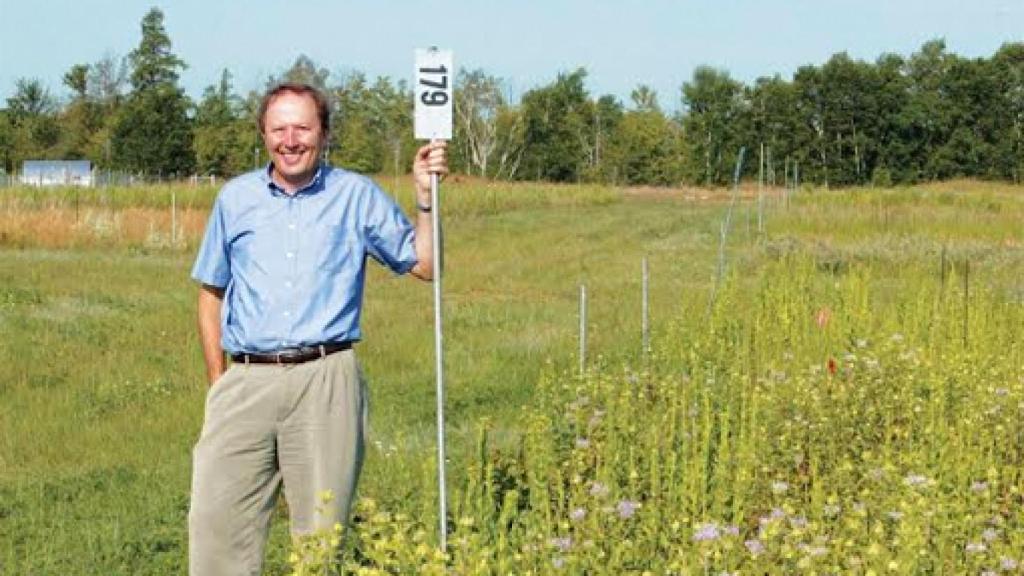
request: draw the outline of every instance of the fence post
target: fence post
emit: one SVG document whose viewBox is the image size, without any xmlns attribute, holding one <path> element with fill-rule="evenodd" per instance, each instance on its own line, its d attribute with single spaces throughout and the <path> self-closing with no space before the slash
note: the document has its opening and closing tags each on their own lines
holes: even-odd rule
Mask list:
<svg viewBox="0 0 1024 576">
<path fill-rule="evenodd" d="M 963 293 L 964 304 L 963 313 L 963 347 L 966 348 L 969 340 L 969 310 L 970 260 L 968 256 L 964 262 L 963 284 L 964 288 Z"/>
<path fill-rule="evenodd" d="M 648 259 L 645 255 L 642 260 L 642 354 L 645 359 L 650 351 L 650 343 L 649 302 L 649 270 Z"/>
<path fill-rule="evenodd" d="M 171 205 L 171 243 L 172 247 L 176 246 L 177 223 L 176 206 L 176 191 L 172 188 L 171 197 L 172 202 Z"/>
<path fill-rule="evenodd" d="M 581 284 L 579 295 L 579 372 L 582 377 L 585 373 L 587 346 L 587 297 L 585 284 Z"/>
</svg>

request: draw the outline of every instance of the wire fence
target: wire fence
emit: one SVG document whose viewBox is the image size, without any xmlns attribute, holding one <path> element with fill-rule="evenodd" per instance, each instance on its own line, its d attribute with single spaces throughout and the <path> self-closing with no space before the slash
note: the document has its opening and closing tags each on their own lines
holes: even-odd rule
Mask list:
<svg viewBox="0 0 1024 576">
<path fill-rule="evenodd" d="M 27 175 L 16 172 L 8 173 L 0 169 L 0 189 L 25 186 L 49 187 L 70 186 L 92 187 L 93 188 L 146 186 L 156 184 L 208 185 L 213 186 L 223 182 L 224 178 L 213 175 L 156 175 L 119 171 L 95 169 L 91 171 L 89 178 L 70 178 L 54 177 L 50 175 L 31 174 Z"/>
</svg>

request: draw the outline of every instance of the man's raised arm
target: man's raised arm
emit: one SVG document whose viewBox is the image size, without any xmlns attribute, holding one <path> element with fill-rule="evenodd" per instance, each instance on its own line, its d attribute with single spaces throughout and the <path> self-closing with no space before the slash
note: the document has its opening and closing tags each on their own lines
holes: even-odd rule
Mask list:
<svg viewBox="0 0 1024 576">
<path fill-rule="evenodd" d="M 413 174 L 416 190 L 417 206 L 415 218 L 416 241 L 415 246 L 418 262 L 410 272 L 414 277 L 428 281 L 433 279 L 433 233 L 431 213 L 431 174 L 437 174 L 441 180 L 447 173 L 447 141 L 434 141 L 419 148 L 415 156 L 413 166 Z"/>
</svg>

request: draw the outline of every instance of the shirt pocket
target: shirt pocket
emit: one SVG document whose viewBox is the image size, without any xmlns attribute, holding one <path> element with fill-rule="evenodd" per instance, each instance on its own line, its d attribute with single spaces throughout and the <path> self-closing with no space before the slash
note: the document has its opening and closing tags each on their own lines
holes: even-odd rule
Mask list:
<svg viewBox="0 0 1024 576">
<path fill-rule="evenodd" d="M 361 267 L 364 253 L 361 237 L 355 232 L 346 226 L 326 225 L 317 227 L 312 239 L 314 245 L 310 247 L 314 254 L 317 267 L 324 272 L 333 275 L 345 272 L 353 274 Z"/>
</svg>

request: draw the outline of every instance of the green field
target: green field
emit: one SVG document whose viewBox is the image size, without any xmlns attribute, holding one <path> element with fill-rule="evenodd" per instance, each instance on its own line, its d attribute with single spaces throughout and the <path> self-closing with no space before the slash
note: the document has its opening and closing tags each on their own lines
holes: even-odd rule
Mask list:
<svg viewBox="0 0 1024 576">
<path fill-rule="evenodd" d="M 907 189 L 799 190 L 784 202 L 777 192 L 766 201 L 762 234 L 750 189 L 733 210 L 720 283 L 717 278 L 721 225 L 729 205 L 728 191 L 654 190 L 452 182 L 446 186 L 445 275 L 451 574 L 982 573 L 1020 573 L 1024 552 L 1024 188 L 962 181 Z M 184 574 L 191 449 L 201 423 L 205 384 L 194 324 L 195 288 L 187 276 L 214 189 L 158 187 L 102 191 L 0 189 L 0 574 Z M 436 514 L 432 299 L 430 286 L 377 269 L 370 273 L 360 357 L 371 386 L 371 446 L 360 489 L 355 538 L 346 539 L 348 569 L 365 574 L 443 573 L 434 554 Z M 286 509 L 281 505 L 266 564 L 271 575 L 290 572 Z M 578 289 L 586 283 L 589 304 L 588 373 L 577 374 Z M 641 263 L 650 260 L 652 351 L 641 353 Z M 408 205 L 412 193 L 403 187 L 396 195 Z"/>
</svg>

